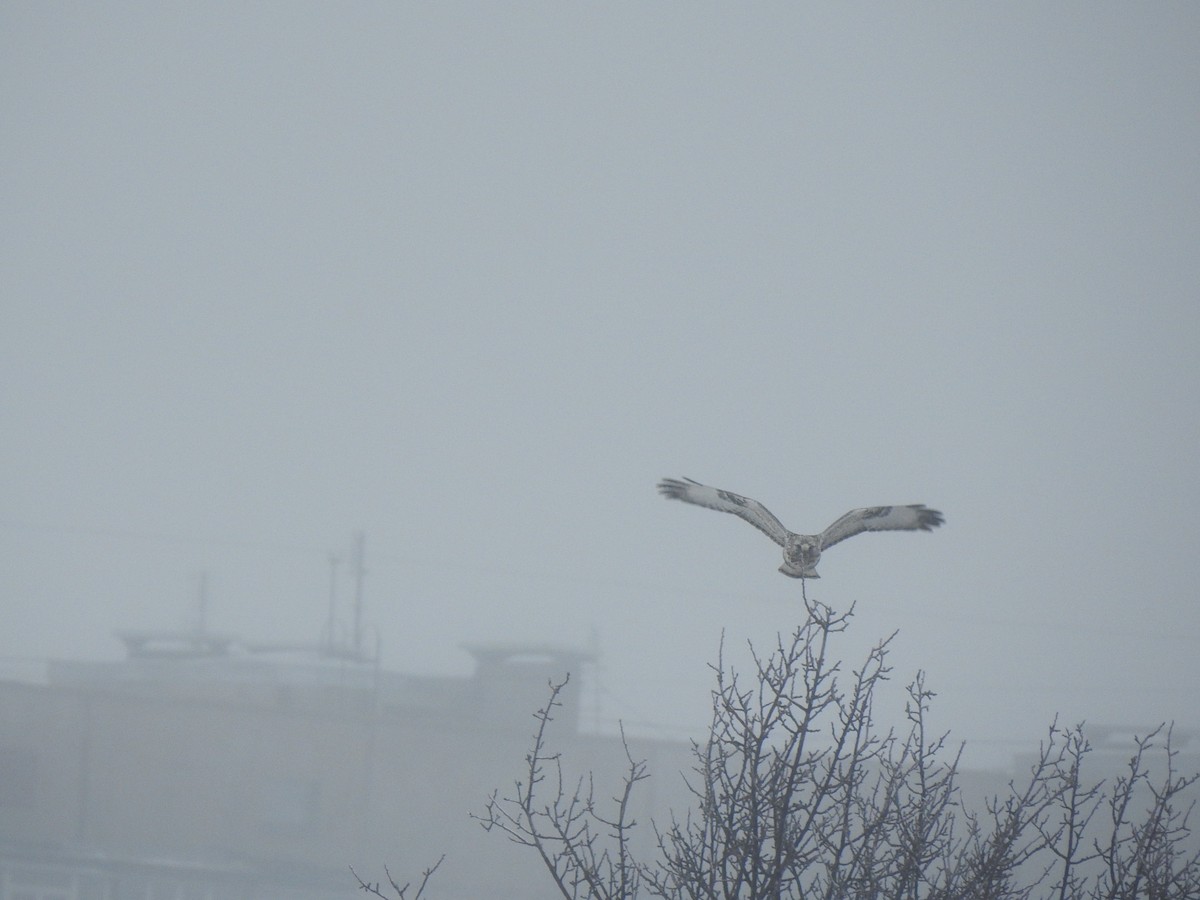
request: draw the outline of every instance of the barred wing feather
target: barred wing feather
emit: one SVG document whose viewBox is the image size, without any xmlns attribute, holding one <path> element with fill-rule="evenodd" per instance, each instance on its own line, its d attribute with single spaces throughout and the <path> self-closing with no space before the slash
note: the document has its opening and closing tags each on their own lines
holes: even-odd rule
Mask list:
<svg viewBox="0 0 1200 900">
<path fill-rule="evenodd" d="M 666 497 L 737 515 L 763 532 L 779 545 L 784 546 L 790 533 L 773 514 L 757 501 L 728 491 L 707 486 L 686 478 L 682 480 L 664 478 L 658 485 L 658 491 Z"/>
<path fill-rule="evenodd" d="M 825 549 L 845 539 L 866 531 L 907 530 L 931 530 L 944 522 L 942 514 L 936 510 L 929 509 L 922 504 L 904 506 L 886 506 L 854 509 L 839 518 L 820 534 L 821 549 Z"/>
</svg>

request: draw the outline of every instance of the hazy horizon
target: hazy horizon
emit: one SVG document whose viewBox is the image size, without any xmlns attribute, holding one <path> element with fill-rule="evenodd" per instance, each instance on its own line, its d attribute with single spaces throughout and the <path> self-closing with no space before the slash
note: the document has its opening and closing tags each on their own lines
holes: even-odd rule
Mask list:
<svg viewBox="0 0 1200 900">
<path fill-rule="evenodd" d="M 838 651 L 852 668 L 871 644 L 896 630 L 891 719 L 902 718 L 901 686 L 922 668 L 933 691 L 933 727 L 980 746 L 1036 745 L 1051 721 L 1198 727 L 1197 475 L 1200 308 L 1200 11 L 1194 5 L 814 6 L 555 5 L 211 4 L 188 8 L 126 2 L 115 6 L 10 4 L 0 13 L 2 422 L 0 658 L 117 658 L 116 630 L 191 627 L 201 572 L 208 578 L 207 626 L 253 640 L 317 641 L 326 622 L 331 553 L 338 558 L 339 629 L 347 630 L 352 535 L 366 533 L 366 638 L 392 670 L 465 675 L 470 641 L 547 641 L 599 648 L 601 717 L 698 732 L 708 718 L 709 669 L 722 639 L 735 660 L 798 623 L 801 585 L 777 573 L 779 549 L 743 521 L 659 498 L 658 478 L 686 476 L 762 500 L 793 531 L 818 531 L 851 507 L 922 502 L 946 514 L 933 533 L 863 535 L 829 550 L 809 595 L 857 615 Z"/>
</svg>

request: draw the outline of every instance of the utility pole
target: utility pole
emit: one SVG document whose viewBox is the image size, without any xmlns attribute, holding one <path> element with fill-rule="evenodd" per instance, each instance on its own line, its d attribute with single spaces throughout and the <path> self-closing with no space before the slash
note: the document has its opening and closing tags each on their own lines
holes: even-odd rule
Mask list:
<svg viewBox="0 0 1200 900">
<path fill-rule="evenodd" d="M 359 660 L 363 659 L 362 639 L 363 599 L 363 583 L 366 572 L 364 564 L 365 548 L 365 537 L 362 531 L 355 533 L 353 557 L 354 597 L 353 638 L 353 648 L 355 656 Z"/>
<path fill-rule="evenodd" d="M 326 654 L 332 657 L 336 650 L 336 624 L 335 615 L 337 592 L 337 567 L 340 561 L 332 552 L 329 556 L 330 575 L 328 609 L 326 628 Z"/>
<path fill-rule="evenodd" d="M 208 595 L 208 571 L 201 571 L 198 577 L 197 616 L 195 629 L 197 633 L 202 634 L 206 631 L 207 619 Z"/>
</svg>

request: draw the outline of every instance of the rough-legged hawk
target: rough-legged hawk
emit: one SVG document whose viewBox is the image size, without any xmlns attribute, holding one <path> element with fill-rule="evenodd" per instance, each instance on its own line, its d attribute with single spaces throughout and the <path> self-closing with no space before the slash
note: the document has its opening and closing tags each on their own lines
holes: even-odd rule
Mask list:
<svg viewBox="0 0 1200 900">
<path fill-rule="evenodd" d="M 666 497 L 737 515 L 758 528 L 783 548 L 784 561 L 778 571 L 793 578 L 819 578 L 815 568 L 824 550 L 845 539 L 866 531 L 907 530 L 930 530 L 944 522 L 943 514 L 920 504 L 903 506 L 885 506 L 854 509 L 839 518 L 821 533 L 813 535 L 797 534 L 786 529 L 776 517 L 759 502 L 728 491 L 707 486 L 689 479 L 679 480 L 667 478 L 658 483 L 658 491 Z"/>
</svg>

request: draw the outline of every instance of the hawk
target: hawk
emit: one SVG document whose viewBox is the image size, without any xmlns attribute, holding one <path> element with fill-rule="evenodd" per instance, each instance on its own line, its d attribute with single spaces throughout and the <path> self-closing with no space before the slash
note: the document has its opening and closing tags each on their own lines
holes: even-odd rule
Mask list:
<svg viewBox="0 0 1200 900">
<path fill-rule="evenodd" d="M 778 519 L 758 501 L 727 491 L 707 486 L 686 478 L 682 480 L 664 478 L 657 486 L 660 493 L 666 497 L 737 515 L 759 529 L 783 548 L 784 563 L 778 568 L 781 573 L 794 578 L 819 578 L 815 568 L 824 550 L 841 541 L 865 531 L 914 530 L 930 531 L 944 522 L 942 513 L 919 504 L 903 506 L 884 506 L 854 509 L 841 516 L 822 532 L 814 535 L 797 534 L 786 529 Z"/>
</svg>

